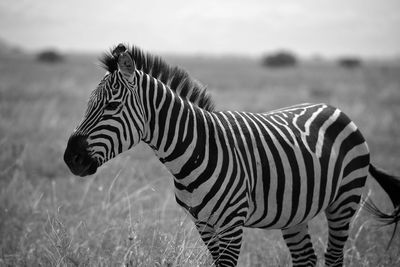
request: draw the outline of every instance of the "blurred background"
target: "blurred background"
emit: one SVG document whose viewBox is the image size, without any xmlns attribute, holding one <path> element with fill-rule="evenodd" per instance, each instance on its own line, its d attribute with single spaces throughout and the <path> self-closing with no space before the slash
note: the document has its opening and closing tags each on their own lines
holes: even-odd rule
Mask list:
<svg viewBox="0 0 400 267">
<path fill-rule="evenodd" d="M 111 47 L 121 42 L 135 45 L 187 70 L 192 76 L 207 86 L 219 110 L 240 110 L 262 112 L 302 102 L 325 102 L 339 107 L 354 120 L 367 140 L 371 150 L 372 161 L 393 173 L 400 174 L 400 2 L 396 0 L 379 0 L 231 1 L 76 1 L 22 1 L 1 0 L 0 5 L 0 266 L 190 266 L 210 266 L 211 259 L 192 224 L 174 201 L 172 177 L 147 146 L 141 145 L 109 162 L 94 175 L 85 179 L 72 176 L 61 159 L 69 136 L 82 117 L 90 94 L 105 73 L 96 59 Z M 392 227 L 378 227 L 369 215 L 362 211 L 357 214 L 347 246 L 345 262 L 347 266 L 395 266 L 400 264 L 400 239 L 397 233 L 391 247 L 386 250 L 392 231 Z M 246 231 L 239 266 L 290 266 L 290 257 L 279 231 L 253 230 Z M 310 224 L 314 245 L 319 257 L 319 266 L 323 266 L 323 254 L 327 237 L 326 220 L 320 215 Z M 392 206 L 385 194 L 373 181 L 369 181 L 364 196 L 372 197 L 384 210 L 391 211 Z"/>
<path fill-rule="evenodd" d="M 284 48 L 290 49 L 302 56 L 324 56 L 328 57 L 348 55 L 383 58 L 399 57 L 400 38 L 398 33 L 399 21 L 399 3 L 395 0 L 380 1 L 374 0 L 331 1 L 327 0 L 318 1 L 314 0 L 299 1 L 277 0 L 262 1 L 252 0 L 245 3 L 241 1 L 186 1 L 182 0 L 160 1 L 84 1 L 72 0 L 68 2 L 46 0 L 38 2 L 4 0 L 0 5 L 1 36 L 6 41 L 30 51 L 35 51 L 47 48 L 55 48 L 62 51 L 91 52 L 100 52 L 118 42 L 132 42 L 148 50 L 158 53 L 220 55 L 244 55 L 258 56 L 268 51 Z"/>
</svg>

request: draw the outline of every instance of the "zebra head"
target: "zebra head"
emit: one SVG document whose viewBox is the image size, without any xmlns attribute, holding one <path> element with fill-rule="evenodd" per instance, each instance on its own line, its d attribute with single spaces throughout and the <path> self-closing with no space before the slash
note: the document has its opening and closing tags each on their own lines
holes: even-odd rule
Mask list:
<svg viewBox="0 0 400 267">
<path fill-rule="evenodd" d="M 129 149 L 139 143 L 143 135 L 144 122 L 143 117 L 143 109 L 138 94 L 138 80 L 134 61 L 125 47 L 121 43 L 113 52 L 113 56 L 117 59 L 118 65 L 118 69 L 113 72 L 106 74 L 98 86 L 91 94 L 86 112 L 82 121 L 78 126 L 70 137 L 64 155 L 64 160 L 74 175 L 84 176 L 94 174 L 99 166 L 119 154 Z"/>
</svg>

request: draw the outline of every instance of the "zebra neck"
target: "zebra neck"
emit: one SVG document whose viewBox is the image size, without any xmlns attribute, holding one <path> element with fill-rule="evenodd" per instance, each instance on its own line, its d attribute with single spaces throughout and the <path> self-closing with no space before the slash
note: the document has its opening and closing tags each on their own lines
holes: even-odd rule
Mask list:
<svg viewBox="0 0 400 267">
<path fill-rule="evenodd" d="M 143 141 L 147 143 L 152 148 L 159 159 L 170 171 L 175 177 L 180 176 L 185 165 L 190 164 L 191 160 L 195 165 L 197 162 L 196 157 L 209 151 L 205 147 L 209 134 L 207 122 L 213 114 L 198 107 L 174 93 L 169 87 L 154 78 L 144 75 L 143 80 L 147 80 L 146 82 L 142 81 L 142 95 L 144 111 L 146 118 L 146 122 Z M 198 151 L 200 146 L 201 143 L 201 151 Z"/>
</svg>

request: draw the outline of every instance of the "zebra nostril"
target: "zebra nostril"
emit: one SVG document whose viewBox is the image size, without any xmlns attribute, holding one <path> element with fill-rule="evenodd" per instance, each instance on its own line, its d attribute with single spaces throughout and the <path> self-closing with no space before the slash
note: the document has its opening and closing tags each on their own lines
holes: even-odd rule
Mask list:
<svg viewBox="0 0 400 267">
<path fill-rule="evenodd" d="M 83 164 L 84 158 L 82 155 L 83 154 L 77 154 L 73 156 L 72 161 L 73 164 L 76 165 L 78 164 L 81 165 Z"/>
<path fill-rule="evenodd" d="M 73 135 L 69 138 L 67 146 L 64 153 L 64 160 L 66 164 L 73 174 L 81 176 L 92 174 L 96 171 L 97 167 L 90 155 L 88 150 L 87 137 L 82 135 Z"/>
</svg>

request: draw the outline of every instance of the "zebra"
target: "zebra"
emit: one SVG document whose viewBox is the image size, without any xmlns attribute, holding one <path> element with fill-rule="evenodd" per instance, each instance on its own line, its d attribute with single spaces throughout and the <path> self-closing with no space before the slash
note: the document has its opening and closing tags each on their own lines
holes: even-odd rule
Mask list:
<svg viewBox="0 0 400 267">
<path fill-rule="evenodd" d="M 244 227 L 267 229 L 280 229 L 292 257 L 293 266 L 316 266 L 317 259 L 308 230 L 308 222 L 318 214 L 324 212 L 328 222 L 329 232 L 325 260 L 326 266 L 343 266 L 343 249 L 349 234 L 350 223 L 359 206 L 362 193 L 368 175 L 372 176 L 388 194 L 394 206 L 394 211 L 387 215 L 369 200 L 365 205 L 366 209 L 385 223 L 397 225 L 400 220 L 400 177 L 390 175 L 374 166 L 370 161 L 368 145 L 356 125 L 341 110 L 326 104 L 301 104 L 264 113 L 255 113 L 235 111 L 216 111 L 211 97 L 204 86 L 179 67 L 172 67 L 159 57 L 146 52 L 137 47 L 120 44 L 100 58 L 106 73 L 90 97 L 86 113 L 69 138 L 64 155 L 64 160 L 74 175 L 83 176 L 94 174 L 101 165 L 142 141 L 152 148 L 159 159 L 173 175 L 176 202 L 185 210 L 194 223 L 216 266 L 236 266 L 239 257 Z"/>
</svg>

